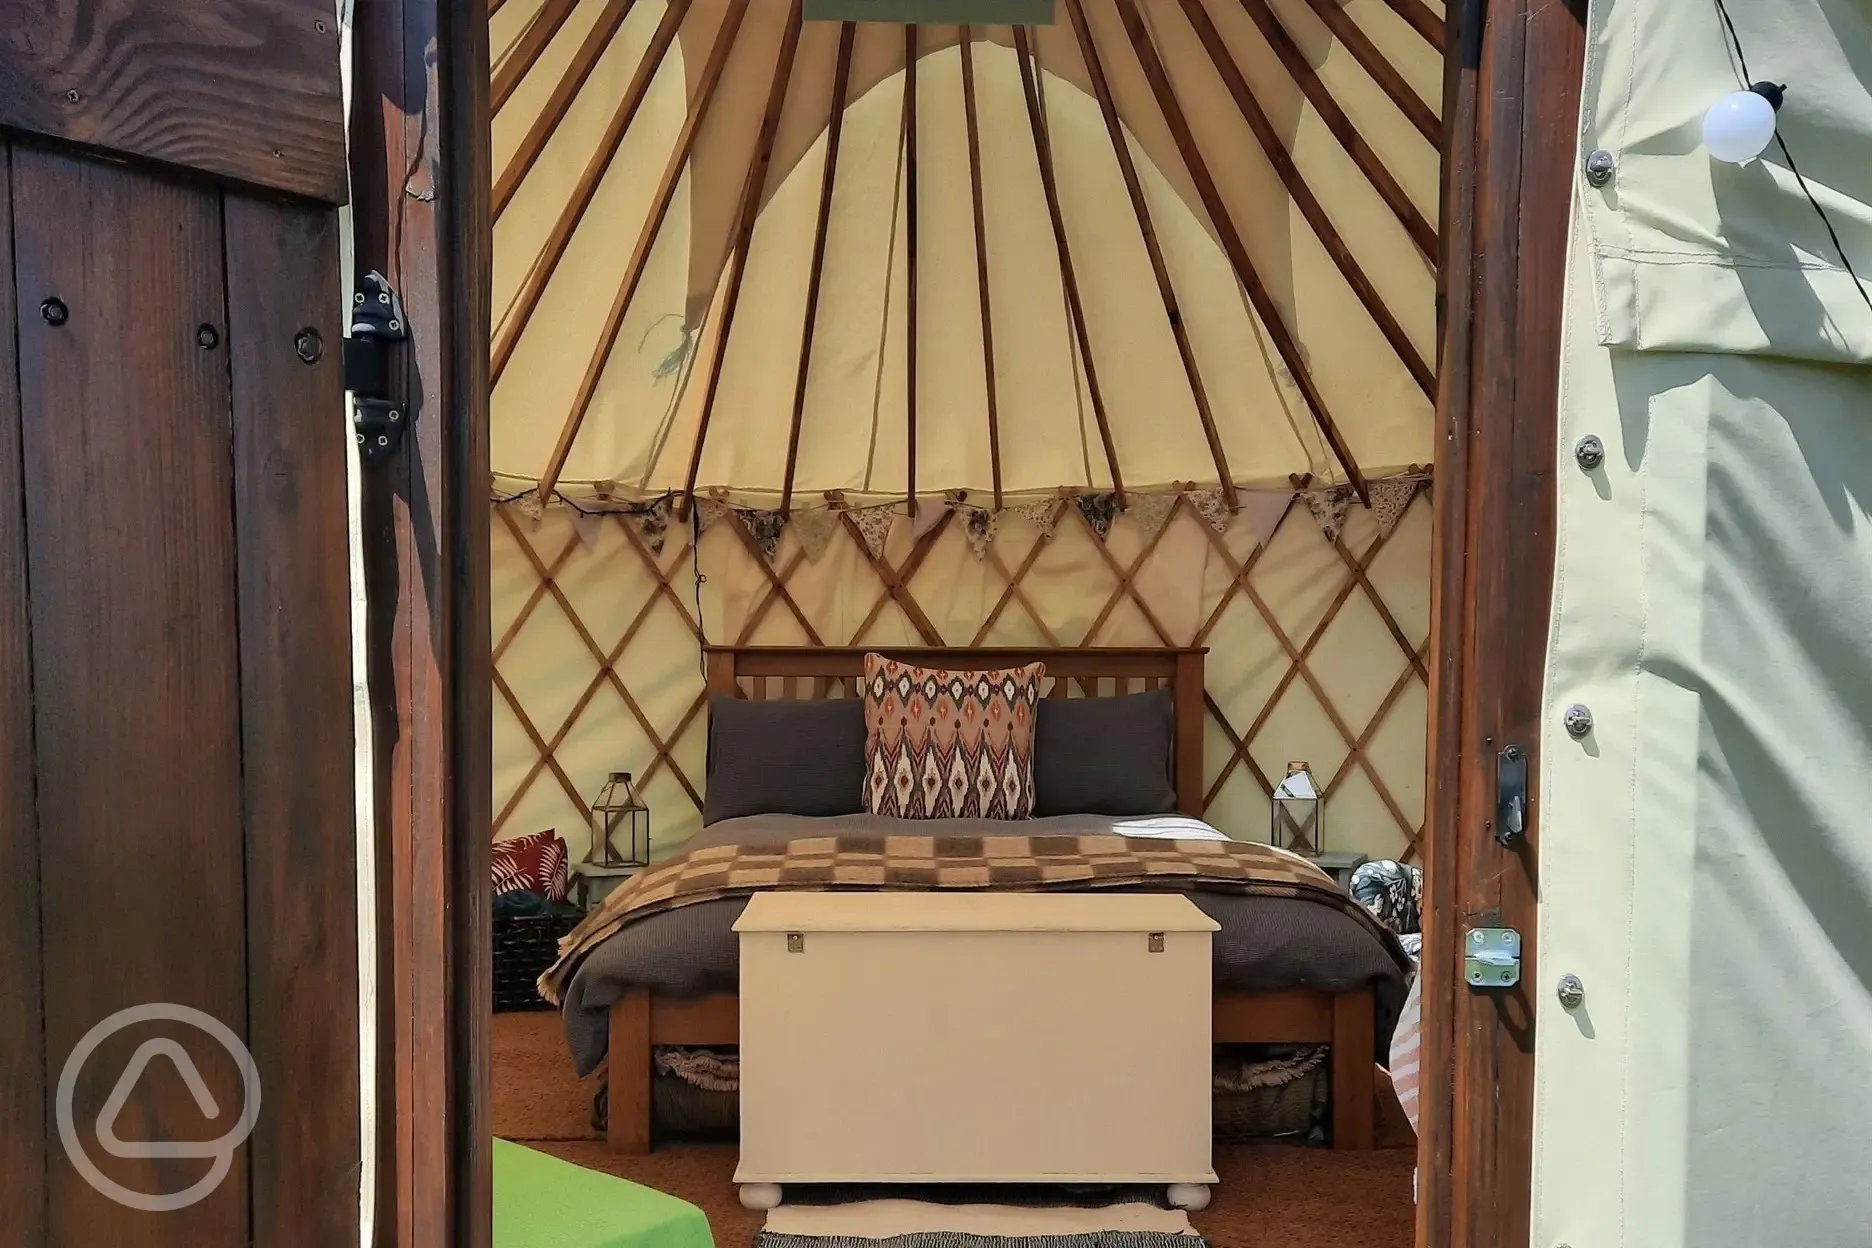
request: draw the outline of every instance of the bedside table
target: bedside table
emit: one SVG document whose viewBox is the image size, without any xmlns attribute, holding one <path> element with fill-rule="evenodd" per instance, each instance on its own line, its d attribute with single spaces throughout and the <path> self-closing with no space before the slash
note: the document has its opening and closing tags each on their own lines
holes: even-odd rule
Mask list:
<svg viewBox="0 0 1872 1248">
<path fill-rule="evenodd" d="M 1351 878 L 1354 871 L 1369 860 L 1368 855 L 1357 852 L 1341 852 L 1339 853 L 1326 853 L 1311 857 L 1311 861 L 1323 871 L 1334 877 L 1341 887 L 1349 890 Z"/>
<path fill-rule="evenodd" d="M 573 903 L 589 914 L 598 907 L 609 894 L 625 880 L 645 868 L 640 864 L 606 866 L 596 863 L 586 862 L 571 865 L 571 892 Z"/>
</svg>

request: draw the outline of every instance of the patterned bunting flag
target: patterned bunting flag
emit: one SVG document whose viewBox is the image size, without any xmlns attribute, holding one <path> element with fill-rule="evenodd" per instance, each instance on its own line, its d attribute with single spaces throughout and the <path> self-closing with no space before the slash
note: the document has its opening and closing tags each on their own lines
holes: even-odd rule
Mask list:
<svg viewBox="0 0 1872 1248">
<path fill-rule="evenodd" d="M 976 507 L 965 507 L 964 512 L 965 534 L 972 553 L 977 560 L 984 559 L 997 534 L 999 518 L 998 514 L 990 510 Z"/>
<path fill-rule="evenodd" d="M 1197 512 L 1217 535 L 1225 533 L 1233 517 L 1221 488 L 1191 493 L 1190 499 Z"/>
<path fill-rule="evenodd" d="M 641 504 L 632 508 L 626 513 L 628 522 L 634 527 L 646 547 L 654 557 L 660 557 L 664 551 L 672 503 L 667 496 L 647 504 Z"/>
<path fill-rule="evenodd" d="M 810 562 L 816 564 L 823 558 L 839 525 L 839 512 L 830 508 L 815 508 L 796 511 L 791 514 L 790 524 Z"/>
<path fill-rule="evenodd" d="M 1056 516 L 1056 499 L 1046 498 L 1016 505 L 1004 509 L 1009 513 L 1033 524 L 1040 529 L 1044 537 L 1051 538 L 1055 530 Z"/>
<path fill-rule="evenodd" d="M 1179 495 L 1172 493 L 1166 494 L 1130 495 L 1125 513 L 1138 527 L 1147 544 L 1154 542 L 1175 511 Z"/>
<path fill-rule="evenodd" d="M 1414 497 L 1419 483 L 1418 478 L 1393 478 L 1369 483 L 1369 488 L 1380 536 L 1386 539 L 1394 532 Z"/>
<path fill-rule="evenodd" d="M 764 558 L 770 562 L 774 557 L 787 522 L 787 515 L 777 510 L 739 509 L 735 513 Z"/>
<path fill-rule="evenodd" d="M 711 498 L 696 499 L 696 512 L 700 531 L 705 532 L 715 523 L 729 514 L 730 508 L 726 502 Z"/>
<path fill-rule="evenodd" d="M 1092 494 L 1079 494 L 1075 499 L 1078 509 L 1101 544 L 1106 541 L 1118 510 L 1115 493 L 1101 492 Z"/>
<path fill-rule="evenodd" d="M 528 521 L 530 528 L 537 529 L 541 523 L 544 507 L 542 499 L 535 489 L 520 496 L 515 502 L 517 511 Z"/>
<path fill-rule="evenodd" d="M 1336 542 L 1343 529 L 1344 521 L 1351 502 L 1356 498 L 1356 493 L 1348 484 L 1325 489 L 1307 492 L 1304 497 L 1310 512 L 1328 542 Z"/>
<path fill-rule="evenodd" d="M 856 509 L 847 512 L 864 541 L 866 547 L 874 561 L 882 558 L 894 518 L 894 505 L 885 505 Z"/>
</svg>

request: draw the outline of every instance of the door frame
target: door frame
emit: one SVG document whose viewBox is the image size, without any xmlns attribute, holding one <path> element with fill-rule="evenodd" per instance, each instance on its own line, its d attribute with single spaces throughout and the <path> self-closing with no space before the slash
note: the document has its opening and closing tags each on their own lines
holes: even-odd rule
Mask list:
<svg viewBox="0 0 1872 1248">
<path fill-rule="evenodd" d="M 381 979 L 387 998 L 380 1056 L 380 1245 L 487 1248 L 491 1231 L 489 1032 L 491 960 L 486 883 L 491 799 L 488 375 L 491 251 L 487 0 L 366 0 L 355 21 L 352 180 L 360 266 L 389 274 L 413 325 L 401 375 L 417 424 L 391 462 L 366 470 L 364 544 L 371 603 L 368 645 L 377 747 Z M 1510 993 L 1472 993 L 1459 984 L 1461 934 L 1471 926 L 1512 926 L 1524 935 L 1523 967 L 1534 968 L 1540 802 L 1531 782 L 1526 840 L 1506 850 L 1492 836 L 1495 751 L 1518 743 L 1539 775 L 1542 694 L 1551 593 L 1561 309 L 1576 153 L 1586 0 L 1447 0 L 1444 106 L 1430 714 L 1424 1003 L 1416 1248 L 1527 1248 L 1530 1232 L 1535 996 L 1531 975 Z"/>
</svg>

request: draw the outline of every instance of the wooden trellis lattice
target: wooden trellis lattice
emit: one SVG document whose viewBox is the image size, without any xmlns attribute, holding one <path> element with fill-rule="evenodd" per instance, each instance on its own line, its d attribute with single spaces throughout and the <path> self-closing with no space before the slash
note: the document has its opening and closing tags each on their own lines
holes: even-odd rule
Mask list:
<svg viewBox="0 0 1872 1248">
<path fill-rule="evenodd" d="M 1215 806 L 1239 767 L 1269 796 L 1275 781 L 1252 754 L 1284 699 L 1298 687 L 1318 706 L 1347 753 L 1330 773 L 1329 792 L 1357 772 L 1366 781 L 1397 832 L 1397 857 L 1415 857 L 1423 820 L 1398 797 L 1401 763 L 1387 777 L 1371 749 L 1411 686 L 1426 683 L 1427 620 L 1416 642 L 1372 577 L 1382 552 L 1409 526 L 1427 525 L 1429 508 L 1420 494 L 1391 536 L 1380 536 L 1369 523 L 1357 541 L 1342 533 L 1331 543 L 1340 577 L 1335 590 L 1306 628 L 1290 631 L 1254 573 L 1283 540 L 1326 541 L 1296 498 L 1267 537 L 1242 557 L 1180 497 L 1162 526 L 1126 560 L 1098 536 L 1073 500 L 1062 497 L 1051 510 L 1055 534 L 1005 526 L 982 556 L 1001 588 L 967 635 L 945 636 L 915 595 L 931 555 L 957 525 L 949 512 L 912 540 L 900 558 L 873 555 L 849 515 L 839 529 L 876 581 L 877 593 L 848 636 L 832 633 L 793 589 L 807 556 L 797 541 L 785 540 L 770 563 L 743 525 L 730 515 L 712 526 L 702 549 L 708 580 L 749 577 L 746 614 L 731 628 L 710 628 L 731 644 L 753 644 L 778 613 L 810 645 L 864 645 L 893 606 L 919 641 L 930 645 L 987 645 L 1016 609 L 1048 645 L 1209 644 L 1239 598 L 1277 646 L 1283 672 L 1250 717 L 1213 693 L 1230 662 L 1226 645 L 1211 654 L 1207 716 L 1226 756 L 1208 778 L 1206 805 Z M 648 761 L 632 768 L 646 785 L 665 772 L 698 811 L 703 803 L 699 777 L 686 773 L 677 755 L 688 734 L 703 729 L 706 704 L 697 658 L 705 633 L 691 602 L 696 540 L 688 526 L 672 526 L 663 555 L 655 554 L 625 515 L 609 513 L 599 523 L 622 533 L 627 557 L 608 575 L 649 587 L 642 603 L 613 621 L 614 639 L 606 646 L 562 584 L 591 545 L 552 511 L 543 521 L 529 521 L 512 506 L 498 506 L 496 561 L 518 555 L 534 579 L 505 626 L 497 619 L 494 684 L 534 755 L 518 782 L 495 796 L 497 836 L 534 829 L 516 816 L 549 772 L 572 810 L 589 826 L 588 788 L 594 791 L 602 776 L 574 778 L 560 759 L 603 690 L 610 687 L 648 746 Z M 1362 724 L 1350 720 L 1315 667 L 1319 647 L 1349 603 L 1363 599 L 1396 649 L 1401 670 Z M 510 682 L 501 665 L 550 601 L 597 669 L 549 735 L 527 708 L 528 691 Z M 1194 636 L 1177 636 L 1139 583 L 1177 524 L 1193 526 L 1228 583 L 1203 609 Z M 1064 637 L 1029 580 L 1050 546 L 1075 527 L 1111 579 L 1111 589 L 1078 638 Z M 696 692 L 659 724 L 623 678 L 619 665 L 658 611 L 677 613 L 688 641 L 668 662 L 697 667 Z M 1108 635 L 1126 602 L 1149 635 L 1125 639 Z M 1232 829 L 1237 835 L 1264 835 L 1262 826 Z"/>
</svg>

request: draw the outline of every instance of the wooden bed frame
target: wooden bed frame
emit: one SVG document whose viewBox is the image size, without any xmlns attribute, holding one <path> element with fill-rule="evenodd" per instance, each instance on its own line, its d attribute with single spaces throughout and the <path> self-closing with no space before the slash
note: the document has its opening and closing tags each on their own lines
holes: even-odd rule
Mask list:
<svg viewBox="0 0 1872 1248">
<path fill-rule="evenodd" d="M 836 685 L 854 697 L 865 654 L 874 652 L 921 665 L 966 669 L 995 668 L 1044 662 L 1050 682 L 1047 697 L 1098 696 L 1165 687 L 1172 689 L 1175 728 L 1174 777 L 1180 813 L 1199 818 L 1203 806 L 1202 765 L 1204 716 L 1203 649 L 1137 648 L 789 648 L 706 647 L 708 693 L 761 699 L 828 698 Z M 1368 988 L 1346 993 L 1302 989 L 1252 994 L 1219 993 L 1214 997 L 1212 1036 L 1214 1043 L 1329 1044 L 1333 1143 L 1337 1149 L 1371 1149 L 1375 1139 L 1374 995 Z M 612 1008 L 609 1024 L 607 1137 L 612 1151 L 641 1155 L 651 1150 L 654 1046 L 722 1046 L 739 1044 L 739 998 L 731 992 L 690 999 L 660 999 L 647 990 L 631 990 Z"/>
</svg>

